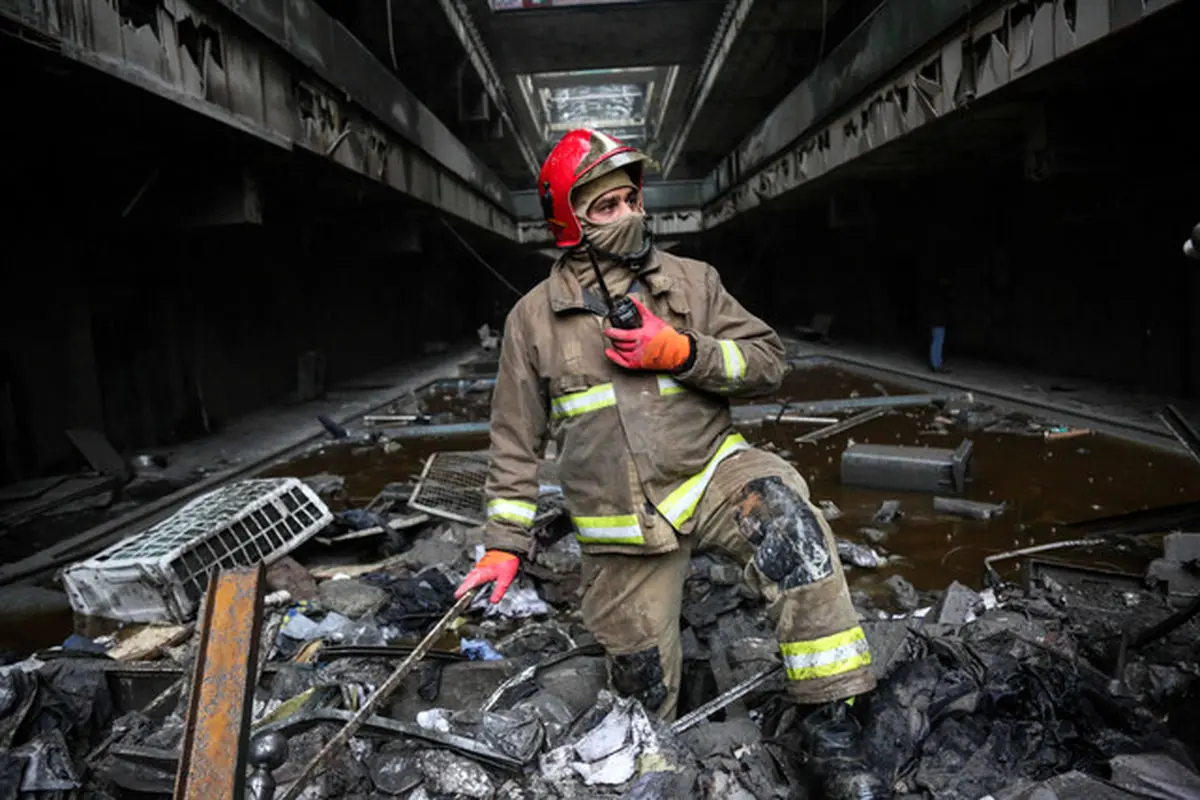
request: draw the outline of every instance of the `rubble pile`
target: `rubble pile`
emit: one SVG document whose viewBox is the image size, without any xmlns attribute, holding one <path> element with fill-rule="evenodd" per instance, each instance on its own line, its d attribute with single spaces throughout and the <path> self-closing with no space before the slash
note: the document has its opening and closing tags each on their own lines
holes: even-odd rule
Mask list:
<svg viewBox="0 0 1200 800">
<path fill-rule="evenodd" d="M 325 473 L 257 490 L 298 500 L 270 508 L 319 508 L 299 527 L 282 511 L 269 522 L 293 537 L 269 556 L 257 681 L 251 689 L 250 779 L 305 798 L 695 798 L 766 800 L 810 797 L 799 729 L 803 711 L 785 701 L 779 653 L 760 600 L 742 581 L 742 568 L 717 553 L 692 557 L 681 610 L 683 669 L 678 721 L 663 724 L 632 699 L 611 693 L 603 650 L 580 622 L 581 558 L 551 469 L 542 476 L 534 548 L 502 602 L 491 606 L 483 594 L 455 614 L 455 590 L 483 551 L 479 454 L 465 451 L 427 466 L 417 484 L 390 483 L 362 508 L 349 507 L 344 477 Z M 1021 585 L 1004 582 L 990 563 L 1024 551 L 988 555 L 983 592 L 955 582 L 943 591 L 919 591 L 900 574 L 889 574 L 904 515 L 933 512 L 978 525 L 1020 513 L 1003 502 L 985 503 L 961 497 L 973 448 L 966 438 L 916 458 L 901 446 L 846 446 L 851 463 L 828 458 L 831 468 L 905 500 L 874 500 L 865 516 L 825 498 L 813 498 L 840 534 L 837 552 L 851 574 L 879 575 L 873 590 L 852 593 L 871 648 L 879 689 L 855 704 L 870 762 L 902 797 L 950 800 L 1047 800 L 1079 798 L 1200 798 L 1200 727 L 1188 710 L 1200 691 L 1196 579 L 1200 541 L 1175 533 L 1146 579 L 1030 559 Z M 161 579 L 147 583 L 145 569 L 105 578 L 105 558 L 76 573 L 72 599 L 127 615 L 114 633 L 67 638 L 64 644 L 0 667 L 0 798 L 69 791 L 96 798 L 171 795 L 184 753 L 191 685 L 201 662 L 204 598 L 177 563 L 203 575 L 211 565 L 194 561 L 196 527 L 174 524 L 175 550 L 125 543 L 131 565 L 152 552 Z M 971 401 L 944 402 L 935 421 L 946 435 L 987 431 L 1049 440 L 1065 431 L 998 415 Z M 797 414 L 855 414 L 794 440 L 809 445 L 887 416 L 859 399 L 802 405 Z M 207 516 L 201 497 L 191 511 L 226 537 L 265 538 L 251 515 Z M 382 415 L 370 425 L 457 425 L 456 407 L 426 403 L 418 416 Z M 303 781 L 317 753 L 373 699 L 386 696 L 348 740 Z M 439 383 L 433 399 L 470 399 L 472 420 L 485 418 L 479 380 Z M 432 630 L 438 639 L 391 695 L 379 689 Z M 885 397 L 897 409 L 928 400 Z M 382 448 L 396 441 L 364 437 Z"/>
<path fill-rule="evenodd" d="M 579 549 L 570 536 L 541 551 L 502 604 L 465 613 L 381 713 L 321 772 L 307 797 L 511 798 L 658 797 L 803 798 L 805 771 L 795 731 L 798 713 L 782 700 L 778 676 L 681 733 L 651 718 L 637 702 L 609 693 L 603 652 L 580 625 L 577 610 Z M 901 579 L 890 582 L 895 595 L 877 604 L 858 596 L 881 685 L 859 712 L 872 761 L 893 783 L 899 796 L 1008 800 L 1030 786 L 1070 773 L 1134 789 L 1152 770 L 1170 767 L 1181 792 L 1200 784 L 1174 719 L 1197 683 L 1194 619 L 1124 661 L 1119 677 L 1105 661 L 1125 624 L 1149 625 L 1172 612 L 1167 599 L 1148 589 L 1077 590 L 1050 579 L 1024 591 L 1008 585 L 980 593 L 955 583 L 930 606 L 897 613 L 920 596 Z M 269 571 L 271 587 L 292 597 L 266 614 L 269 654 L 254 697 L 253 733 L 282 733 L 288 754 L 274 774 L 280 792 L 391 672 L 397 652 L 420 637 L 453 603 L 453 591 L 479 552 L 478 529 L 435 521 L 413 536 L 408 548 L 371 565 L 318 567 L 284 558 Z M 97 798 L 131 791 L 170 794 L 183 738 L 187 694 L 180 694 L 156 714 L 115 707 L 102 654 L 64 648 L 0 669 L 0 797 L 85 786 Z M 681 714 L 769 668 L 779 660 L 759 603 L 742 587 L 736 566 L 710 554 L 694 557 L 684 596 L 685 669 Z M 187 675 L 196 645 L 159 648 L 159 666 L 176 665 Z"/>
</svg>

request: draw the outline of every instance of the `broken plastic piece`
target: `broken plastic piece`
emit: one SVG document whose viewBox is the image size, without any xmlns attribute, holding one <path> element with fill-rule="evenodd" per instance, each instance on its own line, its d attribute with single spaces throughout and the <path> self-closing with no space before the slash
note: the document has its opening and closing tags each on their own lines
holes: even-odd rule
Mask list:
<svg viewBox="0 0 1200 800">
<path fill-rule="evenodd" d="M 853 444 L 844 451 L 841 458 L 841 482 L 846 485 L 904 491 L 961 493 L 965 487 L 967 473 L 973 447 L 971 440 L 964 440 L 957 449 L 867 444 Z"/>
<path fill-rule="evenodd" d="M 935 497 L 933 501 L 933 507 L 936 512 L 977 520 L 986 521 L 1003 515 L 1006 507 L 1004 503 L 997 504 L 966 500 L 957 498 Z"/>
<path fill-rule="evenodd" d="M 483 660 L 487 661 L 496 660 L 502 660 L 504 657 L 492 647 L 490 643 L 483 639 L 476 639 L 462 638 L 460 641 L 460 651 L 471 660 Z"/>
<path fill-rule="evenodd" d="M 836 544 L 839 559 L 844 563 L 848 563 L 859 568 L 876 569 L 887 564 L 887 559 L 876 552 L 870 547 L 843 539 L 837 537 Z"/>
<path fill-rule="evenodd" d="M 485 616 L 490 617 L 501 616 L 512 619 L 520 619 L 548 614 L 550 609 L 546 602 L 538 596 L 537 591 L 530 588 L 510 589 L 498 603 L 489 603 L 486 593 L 471 607 L 475 610 L 484 610 Z"/>
<path fill-rule="evenodd" d="M 883 502 L 873 516 L 873 521 L 880 524 L 886 524 L 895 522 L 903 517 L 900 500 L 888 500 Z"/>
</svg>

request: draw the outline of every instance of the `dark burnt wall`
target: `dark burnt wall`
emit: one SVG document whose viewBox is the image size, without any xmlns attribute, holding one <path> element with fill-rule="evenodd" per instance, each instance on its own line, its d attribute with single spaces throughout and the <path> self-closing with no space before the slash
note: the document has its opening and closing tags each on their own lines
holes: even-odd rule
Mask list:
<svg viewBox="0 0 1200 800">
<path fill-rule="evenodd" d="M 494 284 L 480 279 L 480 269 L 464 260 L 459 245 L 431 231 L 423 252 L 364 256 L 334 230 L 302 232 L 288 227 L 238 226 L 177 234 L 95 239 L 86 249 L 70 248 L 48 264 L 30 271 L 19 291 L 6 292 L 0 317 L 0 419 L 8 478 L 72 466 L 79 460 L 62 431 L 74 427 L 103 429 L 118 449 L 167 444 L 203 433 L 203 411 L 214 429 L 247 412 L 295 399 L 300 358 L 310 350 L 325 356 L 327 385 L 342 382 L 422 356 L 436 342 L 456 344 L 469 340 L 480 323 L 493 321 Z M 34 244 L 27 240 L 19 248 L 32 253 Z"/>
<path fill-rule="evenodd" d="M 927 353 L 928 327 L 941 304 L 947 318 L 946 358 L 968 357 L 1173 394 L 1200 394 L 1200 265 L 1182 256 L 1182 243 L 1200 217 L 1194 124 L 1181 111 L 1180 99 L 1195 95 L 1198 57 L 1193 48 L 1145 71 L 1091 75 L 1087 62 L 1077 62 L 1084 88 L 1063 89 L 1067 78 L 1048 77 L 1043 88 L 979 111 L 996 121 L 971 128 L 952 118 L 917 134 L 917 145 L 887 148 L 826 177 L 807 192 L 737 218 L 705 235 L 693 249 L 720 266 L 728 284 L 740 284 L 746 302 L 782 328 L 808 323 L 816 311 L 836 314 L 834 333 L 841 338 Z M 1148 39 L 1123 54 L 1121 62 L 1143 64 L 1160 42 Z"/>
<path fill-rule="evenodd" d="M 816 312 L 835 313 L 834 333 L 840 339 L 924 351 L 937 306 L 943 304 L 948 328 L 946 354 L 1032 368 L 1068 376 L 1084 376 L 1172 394 L 1195 394 L 1200 388 L 1200 268 L 1181 254 L 1181 244 L 1200 215 L 1200 208 L 1160 174 L 1147 174 L 1114 181 L 1103 175 L 1072 176 L 1050 184 L 967 176 L 866 188 L 872 212 L 851 217 L 824 208 L 765 212 L 733 232 L 717 231 L 693 250 L 717 264 L 744 302 L 783 329 L 809 322 Z"/>
</svg>

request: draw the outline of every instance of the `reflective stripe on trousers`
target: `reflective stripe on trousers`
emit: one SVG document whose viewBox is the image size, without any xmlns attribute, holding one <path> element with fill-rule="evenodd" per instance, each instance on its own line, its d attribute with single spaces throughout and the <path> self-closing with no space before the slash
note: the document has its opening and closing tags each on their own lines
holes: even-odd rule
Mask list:
<svg viewBox="0 0 1200 800">
<path fill-rule="evenodd" d="M 847 630 L 813 640 L 781 643 L 780 647 L 788 680 L 808 680 L 831 677 L 854 671 L 871 664 L 871 657 L 864 631 L 859 625 Z"/>
</svg>

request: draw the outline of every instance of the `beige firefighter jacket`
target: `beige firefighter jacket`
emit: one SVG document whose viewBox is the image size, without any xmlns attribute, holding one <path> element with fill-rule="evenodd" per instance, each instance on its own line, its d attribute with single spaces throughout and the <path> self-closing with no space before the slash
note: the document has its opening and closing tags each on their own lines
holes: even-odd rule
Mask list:
<svg viewBox="0 0 1200 800">
<path fill-rule="evenodd" d="M 639 275 L 642 290 L 633 292 L 651 311 L 695 341 L 695 361 L 686 371 L 673 375 L 626 370 L 605 357 L 604 319 L 589 309 L 578 279 L 561 258 L 548 278 L 519 300 L 506 319 L 492 406 L 485 546 L 520 553 L 526 552 L 539 494 L 538 459 L 550 438 L 557 443 L 559 480 L 582 548 L 589 553 L 652 554 L 677 549 L 676 533 L 690 533 L 696 508 L 719 462 L 749 445 L 732 427 L 728 398 L 762 395 L 778 389 L 786 370 L 784 349 L 778 335 L 725 290 L 715 269 L 708 264 L 655 250 Z"/>
</svg>

